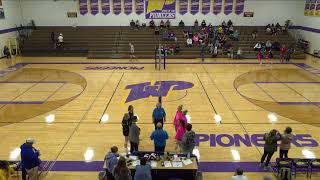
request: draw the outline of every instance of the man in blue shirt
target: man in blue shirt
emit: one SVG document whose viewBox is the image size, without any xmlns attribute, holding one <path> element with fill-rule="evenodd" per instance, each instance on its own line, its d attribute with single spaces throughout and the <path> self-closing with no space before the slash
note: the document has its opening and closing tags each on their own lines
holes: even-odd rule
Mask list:
<svg viewBox="0 0 320 180">
<path fill-rule="evenodd" d="M 41 152 L 33 147 L 34 140 L 30 138 L 25 141 L 27 142 L 20 146 L 21 152 L 20 154 L 21 156 L 22 169 L 25 169 L 28 175 L 29 179 L 30 180 L 37 180 L 38 178 L 38 168 L 41 163 L 40 158 L 39 160 L 40 153 Z"/>
<path fill-rule="evenodd" d="M 162 125 L 163 127 L 165 120 L 166 122 L 166 115 L 165 111 L 162 107 L 160 102 L 158 102 L 155 109 L 154 109 L 152 117 L 154 125 L 155 125 L 155 129 L 157 128 L 157 124 L 159 121 Z"/>
<path fill-rule="evenodd" d="M 166 131 L 162 129 L 162 126 L 161 122 L 158 122 L 156 126 L 156 130 L 152 132 L 151 137 L 150 135 L 150 139 L 154 141 L 155 152 L 163 152 L 165 151 L 166 141 L 169 137 Z"/>
</svg>

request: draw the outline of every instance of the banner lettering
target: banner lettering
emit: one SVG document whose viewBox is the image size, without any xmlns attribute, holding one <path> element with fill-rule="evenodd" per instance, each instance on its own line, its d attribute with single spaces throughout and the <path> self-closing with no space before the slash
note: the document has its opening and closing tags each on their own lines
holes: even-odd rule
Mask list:
<svg viewBox="0 0 320 180">
<path fill-rule="evenodd" d="M 101 0 L 101 2 L 102 14 L 106 15 L 110 13 L 110 1 L 108 0 Z"/>
<path fill-rule="evenodd" d="M 124 0 L 124 12 L 127 16 L 128 15 L 132 13 L 132 0 Z"/>
<path fill-rule="evenodd" d="M 121 0 L 113 0 L 113 13 L 117 15 L 119 15 L 121 12 L 122 11 L 121 6 Z"/>
<path fill-rule="evenodd" d="M 244 11 L 244 1 L 246 0 L 236 0 L 235 14 L 236 13 L 238 15 L 242 14 Z"/>
<path fill-rule="evenodd" d="M 180 0 L 179 3 L 179 13 L 182 15 L 186 14 L 188 10 L 188 0 Z"/>
<path fill-rule="evenodd" d="M 135 5 L 136 10 L 136 14 L 140 15 L 140 14 L 144 13 L 144 0 L 135 0 L 136 5 L 135 3 L 136 7 Z"/>
<path fill-rule="evenodd" d="M 175 19 L 176 15 L 175 8 L 176 10 L 176 1 L 174 0 L 147 0 L 146 3 L 146 19 Z"/>
<path fill-rule="evenodd" d="M 95 15 L 99 13 L 99 7 L 98 0 L 90 0 L 90 10 L 92 15 Z"/>
</svg>

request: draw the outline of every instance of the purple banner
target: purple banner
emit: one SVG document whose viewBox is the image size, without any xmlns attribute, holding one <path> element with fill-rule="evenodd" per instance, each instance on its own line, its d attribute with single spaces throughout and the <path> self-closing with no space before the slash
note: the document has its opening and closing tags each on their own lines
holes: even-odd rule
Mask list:
<svg viewBox="0 0 320 180">
<path fill-rule="evenodd" d="M 144 13 L 144 0 L 135 0 L 136 5 L 135 3 L 136 7 L 135 5 L 136 9 L 136 14 L 140 15 L 140 14 Z"/>
<path fill-rule="evenodd" d="M 122 11 L 121 6 L 121 0 L 113 0 L 113 13 L 117 15 L 119 15 L 121 12 Z"/>
<path fill-rule="evenodd" d="M 244 11 L 244 1 L 246 0 L 236 0 L 235 14 L 236 13 L 238 15 L 242 14 Z"/>
<path fill-rule="evenodd" d="M 224 14 L 227 15 L 231 14 L 233 10 L 233 0 L 225 0 L 224 9 Z"/>
<path fill-rule="evenodd" d="M 101 2 L 102 14 L 106 15 L 110 13 L 110 1 L 108 0 L 101 0 Z"/>
<path fill-rule="evenodd" d="M 191 6 L 190 13 L 194 15 L 198 13 L 199 11 L 199 0 L 191 0 Z"/>
<path fill-rule="evenodd" d="M 180 0 L 179 3 L 179 13 L 182 15 L 186 14 L 188 10 L 188 0 Z"/>
<path fill-rule="evenodd" d="M 213 13 L 213 14 L 217 15 L 217 14 L 221 13 L 222 7 L 222 0 L 214 0 Z"/>
<path fill-rule="evenodd" d="M 95 15 L 99 13 L 99 7 L 98 0 L 90 0 L 90 10 L 92 15 Z"/>
<path fill-rule="evenodd" d="M 169 0 L 171 1 L 165 0 L 147 0 L 146 3 L 146 19 L 175 19 L 176 15 L 175 8 L 176 10 L 176 1 L 174 0 Z"/>
<path fill-rule="evenodd" d="M 132 0 L 124 0 L 124 12 L 127 16 L 128 15 L 132 13 Z"/>
<path fill-rule="evenodd" d="M 87 0 L 79 0 L 79 6 L 80 14 L 83 15 L 87 14 L 88 12 L 88 7 Z"/>
<path fill-rule="evenodd" d="M 202 0 L 202 14 L 206 14 L 205 15 L 209 13 L 210 12 L 211 0 Z"/>
</svg>

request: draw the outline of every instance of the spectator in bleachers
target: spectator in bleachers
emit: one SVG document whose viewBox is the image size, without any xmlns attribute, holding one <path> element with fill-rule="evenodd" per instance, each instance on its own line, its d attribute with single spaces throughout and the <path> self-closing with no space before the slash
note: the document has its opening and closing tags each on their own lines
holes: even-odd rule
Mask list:
<svg viewBox="0 0 320 180">
<path fill-rule="evenodd" d="M 292 128 L 288 127 L 287 127 L 282 135 L 280 146 L 280 153 L 279 157 L 282 158 L 288 158 L 288 153 L 291 146 L 291 143 L 294 137 L 294 135 L 292 133 Z"/>
<path fill-rule="evenodd" d="M 155 27 L 154 33 L 156 34 L 154 35 L 160 35 L 160 31 L 158 27 Z"/>
<path fill-rule="evenodd" d="M 239 47 L 236 54 L 236 59 L 241 59 L 242 55 L 242 49 Z"/>
<path fill-rule="evenodd" d="M 167 20 L 165 24 L 166 27 L 169 28 L 171 27 L 171 24 L 169 20 Z"/>
<path fill-rule="evenodd" d="M 162 37 L 163 35 L 162 39 L 163 37 L 163 40 L 169 40 L 169 34 L 167 30 L 164 31 Z"/>
<path fill-rule="evenodd" d="M 218 28 L 218 34 L 223 34 L 224 32 L 223 28 L 224 27 L 220 26 Z"/>
<path fill-rule="evenodd" d="M 11 174 L 13 174 L 14 170 L 12 169 L 7 161 L 0 161 L 0 180 L 11 180 Z"/>
<path fill-rule="evenodd" d="M 265 28 L 266 34 L 272 34 L 272 32 L 271 25 L 269 23 Z"/>
<path fill-rule="evenodd" d="M 136 20 L 135 24 L 136 28 L 137 31 L 140 27 L 140 23 L 139 20 Z"/>
<path fill-rule="evenodd" d="M 187 47 L 192 47 L 193 46 L 193 42 L 191 38 L 189 36 L 186 41 Z"/>
<path fill-rule="evenodd" d="M 179 23 L 179 27 L 182 28 L 186 27 L 185 26 L 185 23 L 181 20 Z"/>
<path fill-rule="evenodd" d="M 233 26 L 233 23 L 230 19 L 227 23 L 228 28 L 229 27 Z"/>
<path fill-rule="evenodd" d="M 156 124 L 156 128 L 152 133 L 150 137 L 150 139 L 154 141 L 154 147 L 155 147 L 154 151 L 157 152 L 163 152 L 165 151 L 166 141 L 169 137 L 166 131 L 164 130 L 161 122 L 159 122 Z"/>
<path fill-rule="evenodd" d="M 175 147 L 175 151 L 178 155 L 179 154 L 182 152 L 182 138 L 185 132 L 185 127 L 186 125 L 184 120 L 180 119 L 179 122 L 179 126 L 178 126 L 175 138 L 176 145 Z"/>
<path fill-rule="evenodd" d="M 238 31 L 236 29 L 231 35 L 230 37 L 232 40 L 239 41 L 239 37 L 240 35 Z"/>
<path fill-rule="evenodd" d="M 275 28 L 276 26 L 276 30 L 279 32 L 283 31 L 282 30 L 281 26 L 277 21 Z"/>
<path fill-rule="evenodd" d="M 194 28 L 197 29 L 198 29 L 199 25 L 198 20 L 197 22 L 197 18 L 194 23 Z"/>
<path fill-rule="evenodd" d="M 266 46 L 266 50 L 269 51 L 271 50 L 272 46 L 272 44 L 270 40 L 268 40 L 265 45 Z"/>
<path fill-rule="evenodd" d="M 54 45 L 56 42 L 55 36 L 55 32 L 53 30 L 50 35 L 51 40 Z"/>
<path fill-rule="evenodd" d="M 118 163 L 114 169 L 113 171 L 113 175 L 115 179 L 116 180 L 130 180 L 132 179 L 130 170 L 129 169 L 127 166 L 127 163 L 125 158 L 121 156 L 118 161 Z"/>
<path fill-rule="evenodd" d="M 155 28 L 155 23 L 152 19 L 149 23 L 150 28 L 153 28 L 151 29 Z"/>
<path fill-rule="evenodd" d="M 209 40 L 208 43 L 208 47 L 210 55 L 211 54 L 213 54 L 214 48 L 212 40 Z"/>
<path fill-rule="evenodd" d="M 188 38 L 188 30 L 183 30 L 183 34 L 184 38 Z"/>
<path fill-rule="evenodd" d="M 191 124 L 187 124 L 186 127 L 186 131 L 183 136 L 182 141 L 182 148 L 183 154 L 190 154 L 190 156 L 193 152 L 193 150 L 195 146 L 195 133 L 192 129 L 192 125 Z"/>
<path fill-rule="evenodd" d="M 146 23 L 142 23 L 141 26 L 142 28 L 146 28 Z"/>
<path fill-rule="evenodd" d="M 204 44 L 201 43 L 200 45 L 201 47 L 200 53 L 200 57 L 203 63 L 205 56 L 205 48 Z"/>
<path fill-rule="evenodd" d="M 255 40 L 256 39 L 258 35 L 258 31 L 257 30 L 253 30 L 252 34 L 251 35 L 253 40 Z"/>
<path fill-rule="evenodd" d="M 168 34 L 168 39 L 171 40 L 175 40 L 176 39 L 175 34 L 173 30 L 170 30 Z"/>
<path fill-rule="evenodd" d="M 21 154 L 21 159 L 22 169 L 25 169 L 29 178 L 29 180 L 36 180 L 38 179 L 38 175 L 39 165 L 41 164 L 41 160 L 39 159 L 40 153 L 40 151 L 33 147 L 34 141 L 33 139 L 29 138 L 28 138 L 25 143 L 20 146 L 21 151 L 20 156 Z"/>
<path fill-rule="evenodd" d="M 255 52 L 256 51 L 260 51 L 262 48 L 262 46 L 260 42 L 256 43 L 256 45 L 254 47 Z"/>
<path fill-rule="evenodd" d="M 165 24 L 163 20 L 161 20 L 160 23 L 160 28 L 165 28 Z"/>
<path fill-rule="evenodd" d="M 227 34 L 233 34 L 234 32 L 234 28 L 231 24 L 231 26 L 227 28 Z"/>
<path fill-rule="evenodd" d="M 264 148 L 264 152 L 262 157 L 261 158 L 261 162 L 260 162 L 261 167 L 264 167 L 267 171 L 269 163 L 275 151 L 276 153 L 277 149 L 277 141 L 281 140 L 281 135 L 277 130 L 273 129 L 268 133 L 265 134 L 263 138 L 264 142 L 265 140 Z M 266 158 L 266 162 L 264 164 L 264 162 Z"/>
<path fill-rule="evenodd" d="M 287 47 L 283 44 L 281 48 L 280 49 L 280 62 L 283 63 L 285 59 L 286 54 L 288 50 L 288 48 L 285 48 Z"/>
<path fill-rule="evenodd" d="M 193 35 L 193 44 L 197 46 L 198 46 L 199 41 L 199 37 L 197 33 Z"/>
<path fill-rule="evenodd" d="M 231 177 L 231 180 L 247 180 L 248 179 L 244 174 L 243 176 L 243 172 L 244 172 L 242 168 L 237 168 L 234 176 Z"/>
<path fill-rule="evenodd" d="M 135 28 L 135 24 L 134 20 L 131 20 L 130 24 L 130 28 L 133 29 Z"/>
<path fill-rule="evenodd" d="M 130 150 L 131 154 L 136 151 L 138 151 L 140 131 L 140 129 L 137 125 L 136 122 L 137 124 L 137 118 L 135 115 L 133 119 L 132 118 L 132 123 L 129 129 L 129 136 L 130 146 Z"/>
<path fill-rule="evenodd" d="M 225 21 L 223 21 L 221 25 L 225 33 L 227 26 L 227 25 Z"/>
<path fill-rule="evenodd" d="M 229 59 L 233 59 L 234 57 L 234 50 L 232 46 L 230 46 L 227 50 L 227 55 Z"/>
<path fill-rule="evenodd" d="M 174 54 L 178 54 L 181 50 L 180 46 L 177 42 L 175 45 Z"/>
<path fill-rule="evenodd" d="M 118 152 L 118 148 L 117 146 L 113 146 L 112 148 L 111 146 L 110 152 L 107 153 L 104 160 L 106 163 L 106 175 L 108 179 L 109 180 L 109 179 L 113 179 L 113 177 L 112 173 L 118 162 L 118 158 L 119 156 Z"/>
<path fill-rule="evenodd" d="M 191 28 L 190 27 L 188 31 L 188 35 L 191 39 L 193 36 L 193 32 Z"/>
<path fill-rule="evenodd" d="M 206 23 L 204 19 L 201 23 L 201 27 L 204 28 L 206 27 Z"/>
<path fill-rule="evenodd" d="M 6 59 L 11 59 L 11 54 L 9 48 L 6 46 L 4 46 L 3 53 L 4 57 L 8 58 Z"/>
<path fill-rule="evenodd" d="M 286 58 L 286 62 L 289 62 L 293 53 L 295 52 L 295 50 L 293 46 L 291 46 L 290 48 L 289 46 L 286 56 L 285 60 Z"/>
<path fill-rule="evenodd" d="M 62 48 L 63 48 L 64 44 L 64 37 L 62 33 L 60 33 L 57 39 L 57 47 Z"/>
<path fill-rule="evenodd" d="M 147 160 L 146 158 L 142 158 L 140 161 L 140 165 L 137 165 L 135 169 L 136 170 L 135 173 L 134 180 L 152 180 L 151 171 L 152 168 L 151 167 L 148 163 L 147 165 Z"/>
<path fill-rule="evenodd" d="M 273 64 L 273 60 L 274 56 L 272 50 L 269 50 L 268 53 L 267 57 L 271 64 Z"/>
</svg>

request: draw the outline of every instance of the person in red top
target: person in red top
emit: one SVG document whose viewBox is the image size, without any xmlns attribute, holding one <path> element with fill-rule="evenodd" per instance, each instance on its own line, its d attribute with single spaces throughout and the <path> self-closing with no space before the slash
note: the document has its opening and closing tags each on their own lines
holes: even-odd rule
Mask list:
<svg viewBox="0 0 320 180">
<path fill-rule="evenodd" d="M 280 59 L 281 63 L 283 63 L 285 59 L 285 56 L 288 50 L 289 49 L 285 47 L 287 46 L 283 45 L 282 46 L 280 49 Z"/>
<path fill-rule="evenodd" d="M 183 105 L 179 105 L 177 109 L 177 111 L 173 121 L 173 124 L 175 128 L 175 130 L 176 132 L 179 126 L 179 120 L 182 119 L 182 111 Z"/>
<path fill-rule="evenodd" d="M 177 154 L 182 152 L 182 139 L 185 132 L 185 128 L 186 126 L 185 121 L 181 119 L 179 122 L 179 126 L 176 133 L 175 139 L 176 143 L 175 150 Z"/>
</svg>

